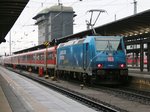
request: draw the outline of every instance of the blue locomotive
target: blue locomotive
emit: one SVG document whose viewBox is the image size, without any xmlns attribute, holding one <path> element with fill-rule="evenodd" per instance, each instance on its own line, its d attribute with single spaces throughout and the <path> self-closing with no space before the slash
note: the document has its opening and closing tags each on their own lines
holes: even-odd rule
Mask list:
<svg viewBox="0 0 150 112">
<path fill-rule="evenodd" d="M 126 57 L 124 44 L 123 39 L 123 37 L 119 36 L 86 36 L 85 38 L 72 40 L 64 43 L 60 43 L 57 48 L 57 60 L 56 69 L 59 76 L 60 77 L 70 78 L 74 78 L 82 81 L 88 83 L 110 83 L 108 84 L 125 81 L 128 79 L 128 70 L 126 64 Z"/>
</svg>

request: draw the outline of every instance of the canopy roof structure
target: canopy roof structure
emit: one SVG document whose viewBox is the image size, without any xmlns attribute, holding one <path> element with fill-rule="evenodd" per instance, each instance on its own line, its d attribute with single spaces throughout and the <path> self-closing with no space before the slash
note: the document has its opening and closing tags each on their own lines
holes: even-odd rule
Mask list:
<svg viewBox="0 0 150 112">
<path fill-rule="evenodd" d="M 17 19 L 25 7 L 29 0 L 0 0 L 0 43 L 3 42 L 5 42 L 5 37 L 14 24 Z"/>
<path fill-rule="evenodd" d="M 139 37 L 139 36 L 143 38 L 148 35 L 150 35 L 150 10 L 149 10 L 142 12 L 125 18 L 109 23 L 95 28 L 95 30 L 98 34 L 103 35 L 121 35 L 125 37 L 126 39 L 135 38 Z M 58 45 L 60 42 L 64 42 L 75 38 L 82 38 L 87 35 L 93 35 L 93 30 L 91 29 L 89 30 L 87 30 L 74 34 L 55 40 L 52 41 L 51 44 L 52 45 L 57 43 Z M 22 50 L 14 53 L 15 54 L 23 52 L 30 51 L 40 48 L 44 48 L 44 45 L 40 45 L 32 48 Z"/>
<path fill-rule="evenodd" d="M 136 35 L 140 35 L 146 33 L 150 33 L 150 10 L 149 10 L 139 13 L 136 14 L 122 19 L 118 20 L 115 21 L 98 27 L 94 28 L 97 33 L 101 35 L 121 35 L 127 37 Z M 89 30 L 88 30 L 81 32 L 71 35 L 64 37 L 58 40 L 62 42 L 67 40 L 68 39 L 72 39 L 78 37 L 82 37 L 86 35 L 93 35 L 93 31 L 91 29 Z"/>
</svg>

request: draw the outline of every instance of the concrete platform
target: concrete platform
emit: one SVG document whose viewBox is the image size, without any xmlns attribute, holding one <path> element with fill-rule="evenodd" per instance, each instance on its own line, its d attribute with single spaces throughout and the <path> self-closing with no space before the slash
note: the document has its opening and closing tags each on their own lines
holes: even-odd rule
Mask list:
<svg viewBox="0 0 150 112">
<path fill-rule="evenodd" d="M 19 101 L 18 102 L 23 105 L 19 107 L 23 107 L 29 112 L 96 112 L 96 111 L 82 104 L 67 97 L 61 94 L 49 89 L 50 88 L 45 87 L 42 85 L 24 77 L 12 72 L 0 67 L 0 72 L 1 76 L 5 79 L 10 86 L 12 90 L 12 94 L 13 92 L 17 97 Z M 12 111 L 15 112 L 25 112 L 23 111 Z"/>
<path fill-rule="evenodd" d="M 131 78 L 132 79 L 131 82 L 132 83 L 136 85 L 138 85 L 143 88 L 150 90 L 150 72 L 147 72 L 145 69 L 142 73 L 139 69 L 129 69 L 129 75 Z"/>
<path fill-rule="evenodd" d="M 142 103 L 132 101 L 132 99 L 130 100 L 126 98 L 121 98 L 112 93 L 109 93 L 101 91 L 93 90 L 88 87 L 84 87 L 84 89 L 81 89 L 80 84 L 74 84 L 73 82 L 73 84 L 67 81 L 63 81 L 58 79 L 57 81 L 52 81 L 52 79 L 51 78 L 47 79 L 46 79 L 43 77 L 39 77 L 37 74 L 25 72 L 26 71 L 21 71 L 21 72 L 25 74 L 34 76 L 43 80 L 46 81 L 50 82 L 55 84 L 69 89 L 80 93 L 83 94 L 84 94 L 90 97 L 93 97 L 109 104 L 120 107 L 121 108 L 130 112 L 150 112 L 150 106 L 148 105 L 140 104 Z M 73 107 L 71 112 L 73 111 L 74 109 Z M 19 71 L 21 70 L 17 70 Z"/>
<path fill-rule="evenodd" d="M 12 112 L 11 109 L 11 108 L 7 100 L 7 98 L 6 98 L 4 93 L 1 87 L 0 88 L 0 112 Z"/>
<path fill-rule="evenodd" d="M 56 92 L 48 89 L 39 84 L 28 79 L 15 73 L 8 71 L 5 69 L 0 67 L 0 74 L 2 70 L 3 72 L 8 74 L 3 76 L 15 91 L 14 92 L 19 98 L 21 95 L 21 101 L 26 102 L 23 104 L 27 106 L 24 107 L 28 107 L 29 112 L 54 112 L 95 112 L 95 110 L 92 110 L 92 109 L 85 106 Z M 84 87 L 84 89 L 81 89 L 79 85 L 75 85 L 65 81 L 53 81 L 49 78 L 50 79 L 46 79 L 43 77 L 39 77 L 46 81 L 50 82 L 49 81 L 59 85 L 73 90 L 86 95 L 89 96 L 99 99 L 104 102 L 109 103 L 115 106 L 117 105 L 117 106 L 130 112 L 150 112 L 150 106 L 148 105 L 146 105 L 126 99 L 115 96 L 115 95 L 103 92 L 89 89 L 88 87 Z M 33 75 L 38 77 L 38 75 L 33 73 L 30 73 L 24 72 L 22 73 L 26 73 L 29 75 Z"/>
<path fill-rule="evenodd" d="M 23 104 L 20 100 L 18 96 L 16 95 L 11 87 L 11 85 L 2 77 L 1 70 L 0 72 L 0 112 L 29 112 L 28 110 Z"/>
</svg>

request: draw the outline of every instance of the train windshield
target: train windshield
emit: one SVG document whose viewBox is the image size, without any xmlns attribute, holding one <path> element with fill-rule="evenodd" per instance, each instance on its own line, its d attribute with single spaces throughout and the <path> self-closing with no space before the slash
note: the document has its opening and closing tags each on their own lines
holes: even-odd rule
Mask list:
<svg viewBox="0 0 150 112">
<path fill-rule="evenodd" d="M 121 44 L 120 39 L 105 38 L 104 38 L 95 38 L 96 46 L 97 51 L 103 51 L 108 50 L 111 51 L 109 50 L 113 51 L 122 50 L 122 48 Z"/>
</svg>

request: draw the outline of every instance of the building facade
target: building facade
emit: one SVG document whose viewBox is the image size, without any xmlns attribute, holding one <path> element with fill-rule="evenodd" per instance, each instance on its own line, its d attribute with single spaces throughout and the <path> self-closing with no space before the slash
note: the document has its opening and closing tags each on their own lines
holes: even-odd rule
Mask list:
<svg viewBox="0 0 150 112">
<path fill-rule="evenodd" d="M 32 18 L 36 20 L 36 24 L 38 25 L 38 43 L 39 45 L 46 41 L 52 41 L 54 39 L 60 38 L 65 36 L 73 34 L 73 22 L 74 12 L 72 7 L 67 7 L 60 5 L 55 5 L 57 6 L 53 6 L 49 8 L 47 8 L 45 9 L 40 12 L 34 17 Z"/>
</svg>

